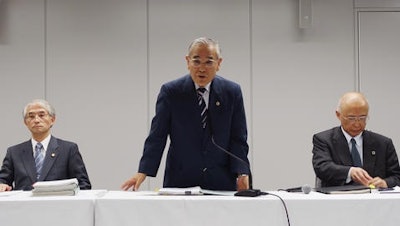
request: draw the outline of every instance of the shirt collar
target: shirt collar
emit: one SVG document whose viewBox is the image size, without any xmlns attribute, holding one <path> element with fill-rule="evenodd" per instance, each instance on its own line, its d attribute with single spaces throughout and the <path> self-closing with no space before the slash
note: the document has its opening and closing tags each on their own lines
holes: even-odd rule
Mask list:
<svg viewBox="0 0 400 226">
<path fill-rule="evenodd" d="M 209 83 L 204 87 L 202 88 L 205 88 L 209 93 L 210 89 L 211 82 Z M 195 83 L 195 86 L 196 90 L 201 87 L 199 85 Z"/>
<path fill-rule="evenodd" d="M 51 134 L 49 134 L 44 140 L 40 142 L 42 144 L 44 151 L 46 151 L 49 143 L 50 142 Z M 31 141 L 33 148 L 34 151 L 37 143 L 40 143 L 32 138 Z"/>
<path fill-rule="evenodd" d="M 352 137 L 342 128 L 344 127 L 341 127 L 341 129 L 348 143 L 350 143 L 350 140 L 353 138 L 354 138 L 354 139 L 358 145 L 362 144 L 362 133 L 361 133 L 354 137 Z"/>
</svg>

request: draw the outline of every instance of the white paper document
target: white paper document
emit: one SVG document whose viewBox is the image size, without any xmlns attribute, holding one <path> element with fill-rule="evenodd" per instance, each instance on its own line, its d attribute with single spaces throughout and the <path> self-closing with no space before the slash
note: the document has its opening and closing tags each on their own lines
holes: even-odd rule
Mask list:
<svg viewBox="0 0 400 226">
<path fill-rule="evenodd" d="M 400 187 L 398 186 L 396 186 L 392 188 L 385 188 L 387 189 L 381 188 L 382 189 L 377 189 L 378 193 L 383 194 L 395 194 L 400 193 Z"/>
<path fill-rule="evenodd" d="M 235 196 L 233 195 L 237 192 L 235 191 L 219 191 L 203 189 L 199 186 L 194 186 L 196 187 L 180 188 L 163 188 L 159 189 L 158 194 L 161 195 L 214 195 L 231 196 Z"/>
<path fill-rule="evenodd" d="M 0 192 L 0 197 L 6 197 L 13 196 L 19 194 L 23 192 L 22 190 L 11 190 L 13 191 Z"/>
</svg>

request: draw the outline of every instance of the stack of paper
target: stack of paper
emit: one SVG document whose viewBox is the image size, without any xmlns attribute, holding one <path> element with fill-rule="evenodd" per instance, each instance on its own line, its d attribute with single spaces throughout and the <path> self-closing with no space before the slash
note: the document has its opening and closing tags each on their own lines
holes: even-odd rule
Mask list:
<svg viewBox="0 0 400 226">
<path fill-rule="evenodd" d="M 394 186 L 396 187 L 388 188 L 381 188 L 377 189 L 378 193 L 383 194 L 391 194 L 400 193 L 400 187 L 398 186 Z"/>
<path fill-rule="evenodd" d="M 196 187 L 178 188 L 173 188 L 167 187 L 169 188 L 163 188 L 159 189 L 158 194 L 161 195 L 216 195 L 229 196 L 233 196 L 235 192 L 236 191 L 220 191 L 203 189 L 199 186 L 194 186 Z"/>
<path fill-rule="evenodd" d="M 42 181 L 36 182 L 33 186 L 32 194 L 35 196 L 39 196 L 60 195 L 75 195 L 79 192 L 79 187 L 78 180 L 75 178 L 71 179 L 60 180 L 50 181 Z"/>
<path fill-rule="evenodd" d="M 159 189 L 158 194 L 163 195 L 202 195 L 201 189 L 200 186 L 195 186 L 197 187 L 179 188 L 173 188 L 169 187 L 167 188 L 163 188 Z"/>
</svg>

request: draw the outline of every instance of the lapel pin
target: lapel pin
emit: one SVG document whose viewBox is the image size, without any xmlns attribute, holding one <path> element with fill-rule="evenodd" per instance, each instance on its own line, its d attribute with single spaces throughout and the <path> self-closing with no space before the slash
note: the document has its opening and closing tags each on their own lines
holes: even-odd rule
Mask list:
<svg viewBox="0 0 400 226">
<path fill-rule="evenodd" d="M 371 151 L 371 153 L 374 157 L 376 153 L 376 152 L 374 151 L 375 150 Z"/>
<path fill-rule="evenodd" d="M 51 157 L 55 158 L 53 157 L 55 157 L 55 153 L 51 153 Z"/>
<path fill-rule="evenodd" d="M 216 103 L 216 106 L 220 106 L 220 102 L 218 100 Z"/>
</svg>

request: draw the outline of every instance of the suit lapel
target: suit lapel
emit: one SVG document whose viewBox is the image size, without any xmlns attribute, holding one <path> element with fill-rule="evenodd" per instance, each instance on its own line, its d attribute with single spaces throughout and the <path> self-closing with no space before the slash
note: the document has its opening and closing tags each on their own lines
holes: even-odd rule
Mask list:
<svg viewBox="0 0 400 226">
<path fill-rule="evenodd" d="M 364 131 L 363 134 L 363 168 L 368 172 L 373 172 L 374 167 L 376 159 L 376 153 L 377 151 L 375 147 L 375 143 L 374 139 L 369 135 L 371 134 L 367 132 L 369 131 Z"/>
<path fill-rule="evenodd" d="M 346 165 L 350 166 L 353 164 L 349 148 L 349 146 L 345 137 L 340 127 L 336 127 L 338 128 L 335 130 L 333 139 L 334 143 L 334 150 L 338 150 L 338 156 L 343 164 Z"/>
<path fill-rule="evenodd" d="M 183 92 L 186 97 L 187 94 L 189 98 L 190 97 L 188 100 L 190 104 L 193 104 L 193 106 L 198 106 L 197 91 L 195 87 L 194 83 L 190 75 L 187 75 L 184 82 L 183 88 Z M 200 108 L 192 107 L 191 107 L 187 109 L 194 109 L 194 111 L 199 112 L 200 112 Z M 199 110 L 196 110 L 197 109 Z"/>
<path fill-rule="evenodd" d="M 53 165 L 58 156 L 59 149 L 59 145 L 58 144 L 57 139 L 52 136 L 49 143 L 46 151 L 46 155 L 44 161 L 42 170 L 41 175 L 39 179 L 41 181 L 45 179 L 46 178 L 49 171 Z"/>
<path fill-rule="evenodd" d="M 222 94 L 221 85 L 220 87 L 219 81 L 217 77 L 215 77 L 211 85 L 210 90 L 209 102 L 208 109 L 212 125 L 221 120 L 218 118 L 221 114 L 220 113 L 223 108 L 223 105 L 224 101 L 221 94 Z"/>
<path fill-rule="evenodd" d="M 34 159 L 33 154 L 32 143 L 30 139 L 29 141 L 25 142 L 23 146 L 22 154 L 21 158 L 22 157 L 23 164 L 27 173 L 33 182 L 37 181 L 36 180 L 36 168 Z"/>
<path fill-rule="evenodd" d="M 200 124 L 201 118 L 200 116 L 201 112 L 199 105 L 198 107 L 198 102 L 197 91 L 196 91 L 194 83 L 190 75 L 187 75 L 184 81 L 183 88 L 182 93 L 183 91 L 184 100 L 185 112 L 182 112 L 181 108 L 179 111 L 180 115 L 182 113 L 186 115 L 186 116 L 190 116 L 192 122 L 196 122 L 197 121 L 199 125 L 199 131 L 201 128 Z"/>
</svg>

